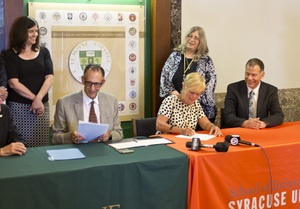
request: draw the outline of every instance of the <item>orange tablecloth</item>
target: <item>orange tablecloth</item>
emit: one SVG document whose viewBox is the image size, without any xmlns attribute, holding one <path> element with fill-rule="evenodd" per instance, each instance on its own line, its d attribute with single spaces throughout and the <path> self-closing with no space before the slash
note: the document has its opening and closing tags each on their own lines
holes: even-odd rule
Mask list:
<svg viewBox="0 0 300 209">
<path fill-rule="evenodd" d="M 258 144 L 264 148 L 268 157 L 271 169 L 272 181 L 269 171 L 267 159 L 263 150 L 259 147 L 253 147 L 245 145 L 231 146 L 227 153 L 216 152 L 214 148 L 203 148 L 199 151 L 192 151 L 185 145 L 187 141 L 191 141 L 191 139 L 179 138 L 174 135 L 164 135 L 162 136 L 175 142 L 169 146 L 187 154 L 189 158 L 188 204 L 187 209 L 220 209 L 224 208 L 235 209 L 252 209 L 271 208 L 271 183 L 273 197 L 272 208 L 300 208 L 300 135 L 298 132 L 300 129 L 300 122 L 289 122 L 276 127 L 258 130 L 240 128 L 222 129 L 223 137 L 216 137 L 207 141 L 202 141 L 202 144 L 213 144 L 224 141 L 225 135 L 240 135 L 241 140 L 248 141 Z"/>
</svg>

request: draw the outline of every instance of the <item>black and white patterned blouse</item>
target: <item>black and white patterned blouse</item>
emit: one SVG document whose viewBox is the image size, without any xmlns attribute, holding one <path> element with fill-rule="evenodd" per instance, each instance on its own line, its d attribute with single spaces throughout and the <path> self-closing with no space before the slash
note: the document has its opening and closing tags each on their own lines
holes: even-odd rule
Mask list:
<svg viewBox="0 0 300 209">
<path fill-rule="evenodd" d="M 163 100 L 157 115 L 161 115 L 167 117 L 168 119 L 167 123 L 174 126 L 181 128 L 187 128 L 187 123 L 191 128 L 195 129 L 198 121 L 201 118 L 205 116 L 205 115 L 201 106 L 198 100 L 196 100 L 193 104 L 189 105 L 183 103 L 181 99 L 179 99 L 177 95 L 171 95 L 167 97 Z M 156 134 L 166 134 L 166 133 L 158 131 Z"/>
<path fill-rule="evenodd" d="M 216 104 L 214 93 L 216 87 L 217 77 L 215 69 L 211 58 L 207 55 L 203 55 L 197 62 L 196 68 L 196 72 L 201 74 L 205 80 L 206 86 L 205 90 L 198 99 L 204 111 L 206 116 L 210 119 L 214 119 L 217 113 Z M 175 90 L 175 87 L 173 83 L 173 78 L 175 74 L 179 68 L 180 63 L 182 59 L 182 55 L 178 52 L 173 52 L 169 57 L 166 62 L 163 68 L 161 73 L 160 84 L 160 97 L 168 97 L 169 93 Z"/>
</svg>

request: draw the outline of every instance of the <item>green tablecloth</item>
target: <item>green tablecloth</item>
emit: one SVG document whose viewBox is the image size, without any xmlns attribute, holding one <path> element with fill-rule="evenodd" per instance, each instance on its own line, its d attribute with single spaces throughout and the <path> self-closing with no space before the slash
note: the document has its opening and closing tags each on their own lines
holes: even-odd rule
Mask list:
<svg viewBox="0 0 300 209">
<path fill-rule="evenodd" d="M 134 153 L 130 154 L 121 154 L 117 152 L 112 148 L 102 143 L 89 143 L 91 144 L 71 145 L 64 145 L 33 148 L 28 148 L 26 155 L 22 156 L 18 156 L 4 157 L 0 158 L 0 209 L 66 209 L 70 208 L 74 209 L 78 208 L 83 209 L 112 209 L 116 208 L 127 209 L 182 209 L 186 208 L 187 187 L 188 173 L 188 157 L 184 154 L 164 145 L 159 145 L 146 147 L 134 148 Z M 48 160 L 46 150 L 55 149 L 73 148 L 74 147 L 78 148 L 87 158 L 78 160 L 56 161 L 52 162 Z"/>
</svg>

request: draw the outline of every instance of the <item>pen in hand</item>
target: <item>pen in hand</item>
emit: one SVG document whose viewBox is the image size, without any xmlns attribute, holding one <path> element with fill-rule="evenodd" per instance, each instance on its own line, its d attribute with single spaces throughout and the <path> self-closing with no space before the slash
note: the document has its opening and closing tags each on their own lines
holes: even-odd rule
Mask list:
<svg viewBox="0 0 300 209">
<path fill-rule="evenodd" d="M 187 128 L 186 127 L 186 131 L 185 135 L 189 136 L 193 136 L 195 133 L 196 132 L 192 129 L 187 121 L 185 121 L 186 126 Z"/>
</svg>

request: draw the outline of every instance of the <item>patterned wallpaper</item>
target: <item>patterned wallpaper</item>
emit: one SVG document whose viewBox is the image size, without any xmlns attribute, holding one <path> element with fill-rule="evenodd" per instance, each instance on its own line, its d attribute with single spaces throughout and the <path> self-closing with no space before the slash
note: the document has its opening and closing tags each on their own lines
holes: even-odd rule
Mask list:
<svg viewBox="0 0 300 209">
<path fill-rule="evenodd" d="M 170 51 L 172 52 L 174 48 L 178 46 L 181 42 L 181 0 L 171 0 L 171 47 Z"/>
</svg>

